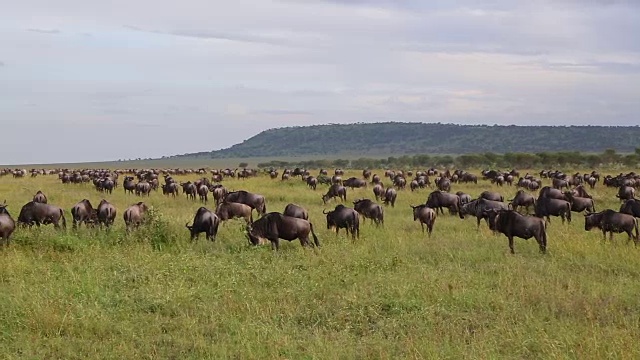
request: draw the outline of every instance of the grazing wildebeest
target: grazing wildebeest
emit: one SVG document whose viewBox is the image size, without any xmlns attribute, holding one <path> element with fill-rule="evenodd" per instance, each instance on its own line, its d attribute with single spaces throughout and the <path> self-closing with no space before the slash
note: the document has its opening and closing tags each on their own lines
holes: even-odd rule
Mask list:
<svg viewBox="0 0 640 360">
<path fill-rule="evenodd" d="M 38 190 L 36 194 L 34 195 L 33 200 L 35 202 L 46 204 L 47 204 L 47 200 L 48 201 L 46 196 L 42 191 Z"/>
<path fill-rule="evenodd" d="M 284 215 L 297 218 L 308 220 L 308 211 L 304 208 L 296 204 L 290 203 L 285 206 L 285 208 L 283 214 Z"/>
<path fill-rule="evenodd" d="M 549 223 L 550 221 L 550 216 L 560 216 L 563 224 L 565 221 L 565 217 L 570 224 L 571 222 L 571 205 L 568 201 L 564 200 L 549 198 L 542 197 L 538 197 L 536 201 L 535 208 L 535 216 L 540 218 L 545 217 Z"/>
<path fill-rule="evenodd" d="M 527 240 L 534 237 L 538 243 L 540 252 L 546 253 L 547 242 L 546 225 L 545 220 L 537 217 L 520 214 L 514 210 L 491 210 L 487 212 L 489 222 L 489 226 L 491 230 L 502 233 L 508 238 L 510 251 L 514 255 L 514 243 L 513 238 L 518 237 Z"/>
<path fill-rule="evenodd" d="M 629 199 L 624 202 L 621 206 L 619 212 L 627 214 L 640 218 L 640 200 L 636 199 Z"/>
<path fill-rule="evenodd" d="M 450 209 L 450 213 L 457 213 L 461 210 L 459 208 L 460 198 L 456 195 L 445 192 L 437 190 L 430 193 L 428 197 L 425 205 L 433 209 L 439 209 L 444 216 L 443 208 L 447 208 Z"/>
<path fill-rule="evenodd" d="M 517 211 L 521 207 L 525 207 L 525 210 L 528 214 L 529 210 L 529 206 L 533 206 L 534 210 L 536 201 L 534 196 L 525 192 L 524 190 L 518 190 L 515 195 L 513 199 L 509 203 L 512 208 Z"/>
<path fill-rule="evenodd" d="M 366 180 L 357 178 L 355 176 L 343 181 L 343 186 L 352 188 L 352 189 L 365 187 L 368 185 L 367 184 Z"/>
<path fill-rule="evenodd" d="M 242 203 L 247 205 L 256 210 L 259 215 L 265 215 L 267 210 L 265 198 L 261 195 L 248 192 L 243 190 L 236 191 L 227 193 L 224 199 L 225 202 L 233 202 Z"/>
<path fill-rule="evenodd" d="M 334 184 L 328 189 L 327 193 L 322 196 L 322 200 L 324 204 L 330 199 L 337 197 L 341 199 L 342 201 L 346 201 L 347 189 L 343 186 L 338 184 Z"/>
<path fill-rule="evenodd" d="M 385 192 L 383 185 L 379 183 L 378 183 L 373 186 L 373 192 L 376 199 L 376 201 L 377 201 L 384 196 L 384 190 Z"/>
<path fill-rule="evenodd" d="M 466 215 L 474 215 L 477 219 L 477 228 L 479 228 L 482 218 L 489 222 L 488 215 L 487 216 L 489 210 L 504 210 L 508 209 L 508 204 L 498 201 L 488 200 L 483 198 L 479 198 L 461 206 L 459 210 L 459 218 L 464 219 Z"/>
<path fill-rule="evenodd" d="M 583 185 L 579 185 L 572 189 L 571 192 L 575 198 L 576 197 L 587 198 L 592 199 L 592 196 L 587 193 Z"/>
<path fill-rule="evenodd" d="M 6 199 L 3 204 L 0 204 L 0 237 L 2 240 L 2 246 L 9 246 L 9 239 L 15 229 L 15 222 L 9 213 L 7 209 Z"/>
<path fill-rule="evenodd" d="M 94 225 L 97 221 L 97 210 L 92 207 L 92 205 L 88 199 L 83 199 L 72 207 L 71 211 L 72 217 L 72 225 L 73 229 L 76 229 L 78 225 L 84 223 L 86 227 L 89 224 Z"/>
<path fill-rule="evenodd" d="M 499 193 L 490 191 L 485 191 L 481 193 L 478 198 L 480 199 L 481 198 L 488 200 L 503 202 L 504 201 L 504 197 Z"/>
<path fill-rule="evenodd" d="M 613 233 L 620 233 L 625 232 L 628 234 L 629 240 L 634 239 L 636 246 L 639 240 L 638 223 L 636 218 L 631 215 L 617 212 L 611 209 L 607 209 L 598 213 L 589 213 L 585 214 L 585 231 L 588 231 L 595 227 L 601 229 L 603 233 L 603 237 L 606 241 L 606 233 L 610 232 L 610 242 L 613 237 Z M 635 228 L 636 235 L 634 237 L 632 233 Z"/>
<path fill-rule="evenodd" d="M 124 221 L 126 225 L 126 230 L 129 231 L 133 227 L 137 228 L 142 224 L 145 219 L 145 214 L 149 209 L 147 205 L 143 202 L 139 202 L 132 205 L 125 210 L 123 217 Z"/>
<path fill-rule="evenodd" d="M 619 189 L 618 194 L 615 196 L 618 198 L 622 201 L 627 201 L 625 200 L 633 199 L 635 196 L 635 190 L 633 187 L 629 186 L 621 186 Z"/>
<path fill-rule="evenodd" d="M 270 241 L 273 250 L 279 250 L 280 239 L 290 241 L 299 239 L 302 246 L 311 246 L 309 239 L 309 232 L 313 237 L 315 246 L 320 246 L 320 243 L 313 229 L 313 225 L 308 220 L 287 216 L 274 211 L 265 215 L 259 219 L 247 225 L 247 235 L 251 244 L 255 246 L 261 243 L 260 239 L 266 239 Z"/>
<path fill-rule="evenodd" d="M 196 212 L 193 222 L 191 226 L 187 223 L 185 225 L 190 232 L 191 239 L 192 241 L 198 237 L 200 233 L 205 233 L 207 238 L 212 241 L 216 241 L 215 240 L 220 223 L 220 220 L 216 214 L 208 209 L 204 207 L 200 207 Z"/>
<path fill-rule="evenodd" d="M 423 204 L 417 206 L 409 205 L 413 210 L 414 221 L 419 220 L 422 230 L 424 234 L 424 226 L 426 223 L 429 237 L 431 236 L 434 224 L 437 216 L 435 210 Z"/>
<path fill-rule="evenodd" d="M 588 213 L 596 212 L 595 206 L 594 199 L 575 196 L 573 192 L 569 191 L 565 191 L 565 195 L 566 199 L 570 202 L 571 206 L 571 211 L 576 212 L 582 212 L 586 210 Z"/>
<path fill-rule="evenodd" d="M 363 219 L 370 218 L 378 227 L 380 224 L 384 224 L 384 212 L 383 207 L 369 199 L 359 199 L 353 202 L 354 208 L 359 214 L 363 216 Z"/>
<path fill-rule="evenodd" d="M 59 220 L 62 220 L 62 227 L 66 229 L 66 221 L 63 210 L 59 207 L 51 205 L 31 201 L 23 206 L 18 217 L 17 222 L 18 224 L 31 226 L 35 224 L 39 227 L 41 225 L 54 224 L 54 228 L 60 228 Z"/>
<path fill-rule="evenodd" d="M 116 215 L 116 210 L 115 206 L 104 199 L 102 199 L 98 206 L 96 210 L 97 221 L 100 226 L 104 225 L 108 228 L 112 225 L 115 219 Z"/>
<path fill-rule="evenodd" d="M 327 225 L 327 229 L 335 228 L 337 236 L 340 228 L 345 228 L 348 235 L 350 231 L 354 240 L 357 236 L 359 239 L 359 217 L 358 212 L 351 208 L 348 208 L 341 204 L 340 204 L 335 207 L 335 209 L 326 213 L 323 209 L 323 213 L 326 215 Z"/>
<path fill-rule="evenodd" d="M 223 222 L 235 218 L 244 218 L 247 223 L 253 222 L 252 212 L 252 208 L 246 204 L 231 202 L 221 202 L 216 208 L 215 212 L 221 222 Z"/>
<path fill-rule="evenodd" d="M 395 202 L 397 197 L 397 193 L 396 189 L 392 188 L 387 188 L 382 198 L 381 199 L 385 205 L 387 205 L 391 204 L 392 207 L 395 207 Z"/>
</svg>

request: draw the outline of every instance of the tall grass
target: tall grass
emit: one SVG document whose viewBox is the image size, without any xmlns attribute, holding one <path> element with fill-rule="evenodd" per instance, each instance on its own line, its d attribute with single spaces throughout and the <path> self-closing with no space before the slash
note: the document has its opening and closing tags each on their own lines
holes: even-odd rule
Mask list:
<svg viewBox="0 0 640 360">
<path fill-rule="evenodd" d="M 356 358 L 639 358 L 640 314 L 640 251 L 622 235 L 614 236 L 614 242 L 604 241 L 600 232 L 584 232 L 584 220 L 577 214 L 570 225 L 553 218 L 549 227 L 548 255 L 539 254 L 536 242 L 516 239 L 514 256 L 509 253 L 506 237 L 493 235 L 484 222 L 477 231 L 474 220 L 440 215 L 430 240 L 413 220 L 409 205 L 424 202 L 429 190 L 399 192 L 396 208 L 385 208 L 385 226 L 379 229 L 366 220 L 358 240 L 328 231 L 322 210 L 335 207 L 336 201 L 322 206 L 320 187 L 314 192 L 297 179 L 286 182 L 264 178 L 224 181 L 228 189 L 244 189 L 265 195 L 269 211 L 282 211 L 289 201 L 305 206 L 323 246 L 316 250 L 302 248 L 298 242 L 283 242 L 279 253 L 272 252 L 269 246 L 248 247 L 242 221 L 229 221 L 221 227 L 215 243 L 202 237 L 192 243 L 184 223 L 190 222 L 201 203 L 154 193 L 144 200 L 154 208 L 151 223 L 127 236 L 122 219 L 123 209 L 141 199 L 117 189 L 112 195 L 98 193 L 89 185 L 63 185 L 54 176 L 31 179 L 0 178 L 0 201 L 6 198 L 13 218 L 38 189 L 45 191 L 50 203 L 64 207 L 69 225 L 71 206 L 86 197 L 95 205 L 104 197 L 118 207 L 116 224 L 108 231 L 83 228 L 58 232 L 51 227 L 16 230 L 10 246 L 0 252 L 2 267 L 0 274 L 0 357 L 5 358 L 177 358 L 182 359 L 227 358 L 349 359 Z M 592 191 L 598 209 L 618 208 L 614 190 L 599 186 Z M 489 188 L 512 197 L 516 188 L 496 188 L 483 181 L 476 185 L 454 185 L 454 191 L 463 190 L 474 196 Z M 373 197 L 370 188 L 348 191 L 349 204 L 358 197 Z"/>
</svg>

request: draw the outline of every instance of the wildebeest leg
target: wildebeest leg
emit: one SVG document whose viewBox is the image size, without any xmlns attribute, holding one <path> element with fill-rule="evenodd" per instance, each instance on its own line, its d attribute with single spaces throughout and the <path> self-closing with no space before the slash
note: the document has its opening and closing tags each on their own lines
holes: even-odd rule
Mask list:
<svg viewBox="0 0 640 360">
<path fill-rule="evenodd" d="M 479 230 L 480 223 L 482 219 L 482 217 L 477 217 L 477 230 Z"/>
<path fill-rule="evenodd" d="M 274 238 L 276 239 L 268 239 L 271 241 L 272 249 L 273 250 L 278 251 L 279 249 L 279 238 Z"/>
<path fill-rule="evenodd" d="M 428 234 L 430 238 L 432 233 L 433 228 L 433 224 L 429 224 L 427 225 L 428 227 Z"/>
<path fill-rule="evenodd" d="M 508 236 L 509 245 L 511 254 L 512 254 L 516 253 L 514 251 L 514 243 L 513 236 Z"/>
</svg>

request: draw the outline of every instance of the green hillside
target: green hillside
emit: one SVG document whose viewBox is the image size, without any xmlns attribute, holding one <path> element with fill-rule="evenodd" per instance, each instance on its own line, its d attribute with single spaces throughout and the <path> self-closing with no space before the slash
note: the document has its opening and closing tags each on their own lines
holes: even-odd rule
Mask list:
<svg viewBox="0 0 640 360">
<path fill-rule="evenodd" d="M 635 148 L 640 146 L 640 127 L 606 126 L 533 126 L 464 125 L 431 123 L 406 123 L 388 122 L 380 123 L 337 124 L 279 128 L 264 131 L 230 148 L 215 151 L 178 155 L 174 157 L 219 158 L 240 158 L 253 157 L 350 154 L 366 155 L 393 154 L 422 154 L 426 153 L 457 154 L 492 152 L 497 153 L 513 152 L 530 153 L 553 151 L 601 152 L 607 149 L 614 149 L 620 152 L 633 152 Z"/>
</svg>

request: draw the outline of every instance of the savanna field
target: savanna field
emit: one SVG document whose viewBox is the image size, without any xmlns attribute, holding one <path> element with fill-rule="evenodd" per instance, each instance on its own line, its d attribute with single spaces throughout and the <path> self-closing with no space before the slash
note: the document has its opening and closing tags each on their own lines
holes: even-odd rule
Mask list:
<svg viewBox="0 0 640 360">
<path fill-rule="evenodd" d="M 574 213 L 571 225 L 552 217 L 548 230 L 548 254 L 540 254 L 535 240 L 515 239 L 515 255 L 510 254 L 506 236 L 493 234 L 484 221 L 477 231 L 475 217 L 438 216 L 431 239 L 423 233 L 409 206 L 424 203 L 431 189 L 399 191 L 395 207 L 385 206 L 385 226 L 377 228 L 368 220 L 361 222 L 361 237 L 354 241 L 344 233 L 327 230 L 323 209 L 332 210 L 339 201 L 331 200 L 324 206 L 320 197 L 328 187 L 320 184 L 315 192 L 298 179 L 275 181 L 264 175 L 246 180 L 226 179 L 222 182 L 228 190 L 245 190 L 265 195 L 268 211 L 282 211 L 289 202 L 305 206 L 322 245 L 319 249 L 301 248 L 299 241 L 283 241 L 277 254 L 269 245 L 249 247 L 241 218 L 223 223 L 213 244 L 203 236 L 191 243 L 186 225 L 201 205 L 182 194 L 175 199 L 154 191 L 149 198 L 141 199 L 153 207 L 153 222 L 127 235 L 122 217 L 125 208 L 142 198 L 125 194 L 121 185 L 111 194 L 97 192 L 92 184 L 62 184 L 56 175 L 17 179 L 7 176 L 0 178 L 0 202 L 6 199 L 12 218 L 17 219 L 21 207 L 42 189 L 51 204 L 64 208 L 68 230 L 58 232 L 51 225 L 30 229 L 16 228 L 9 247 L 1 250 L 0 295 L 0 359 L 66 359 L 95 358 L 126 359 L 276 358 L 280 359 L 437 358 L 509 358 L 640 359 L 640 248 L 628 243 L 626 234 L 615 234 L 613 242 L 603 241 L 601 231 L 585 232 L 583 215 Z M 71 207 L 85 197 L 95 206 L 105 197 L 119 209 L 112 230 L 71 229 Z M 499 187 L 481 179 L 477 184 L 452 184 L 452 192 L 463 191 L 476 198 L 484 190 L 498 191 L 511 200 L 517 187 Z M 605 188 L 601 182 L 590 192 L 599 210 L 620 208 L 615 188 Z M 356 198 L 374 198 L 371 187 L 347 191 L 348 207 Z M 200 178 L 195 175 L 174 177 L 178 182 Z M 351 170 L 342 177 L 361 176 L 361 171 Z M 212 199 L 206 207 L 216 209 Z"/>
</svg>

